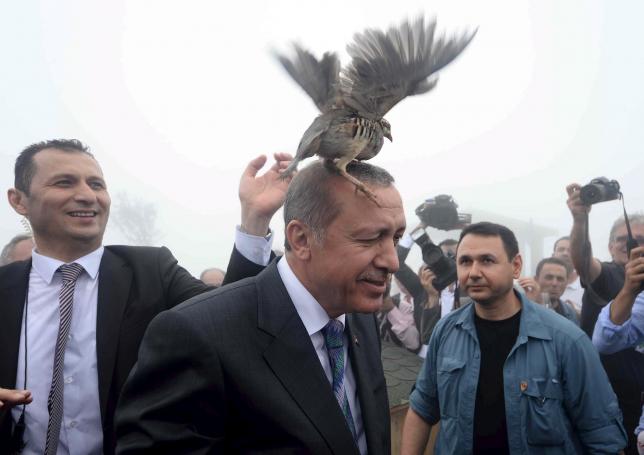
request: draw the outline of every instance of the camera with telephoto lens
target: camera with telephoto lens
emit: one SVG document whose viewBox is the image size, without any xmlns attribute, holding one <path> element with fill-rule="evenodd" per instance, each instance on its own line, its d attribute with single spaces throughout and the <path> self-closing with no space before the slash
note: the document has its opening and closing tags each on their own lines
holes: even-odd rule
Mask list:
<svg viewBox="0 0 644 455">
<path fill-rule="evenodd" d="M 425 231 L 419 228 L 411 233 L 413 239 L 421 248 L 423 261 L 434 274 L 435 278 L 432 282 L 433 287 L 440 292 L 452 283 L 456 281 L 457 277 L 456 266 L 455 260 L 445 255 L 439 246 L 433 243 Z"/>
<path fill-rule="evenodd" d="M 437 195 L 436 197 L 425 200 L 422 204 L 417 207 L 415 212 L 425 226 L 430 226 L 437 229 L 446 231 L 460 228 L 471 223 L 471 214 L 459 214 L 457 210 L 458 206 L 450 195 Z"/>
<path fill-rule="evenodd" d="M 582 203 L 589 206 L 597 203 L 619 199 L 621 194 L 619 183 L 615 180 L 609 180 L 604 177 L 599 177 L 594 179 L 590 183 L 580 188 L 580 198 Z"/>
</svg>

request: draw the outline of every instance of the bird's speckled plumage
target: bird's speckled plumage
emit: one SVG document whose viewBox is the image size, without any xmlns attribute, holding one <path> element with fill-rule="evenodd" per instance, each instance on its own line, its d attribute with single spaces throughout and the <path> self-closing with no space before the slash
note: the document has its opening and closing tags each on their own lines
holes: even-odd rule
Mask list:
<svg viewBox="0 0 644 455">
<path fill-rule="evenodd" d="M 352 159 L 367 160 L 378 154 L 383 145 L 385 137 L 391 140 L 390 124 L 383 118 L 388 111 L 405 97 L 425 93 L 434 88 L 438 79 L 435 73 L 456 58 L 473 38 L 475 31 L 450 38 L 435 36 L 436 21 L 420 17 L 413 22 L 406 20 L 398 27 L 392 27 L 385 31 L 370 29 L 355 35 L 353 42 L 346 47 L 352 61 L 342 70 L 337 54 L 326 52 L 320 60 L 299 45 L 294 45 L 295 54 L 293 59 L 277 54 L 278 60 L 291 76 L 313 100 L 321 113 L 306 130 L 301 140 L 294 160 L 282 175 L 286 178 L 295 171 L 299 161 L 316 155 L 334 162 L 343 175 L 346 166 Z"/>
</svg>

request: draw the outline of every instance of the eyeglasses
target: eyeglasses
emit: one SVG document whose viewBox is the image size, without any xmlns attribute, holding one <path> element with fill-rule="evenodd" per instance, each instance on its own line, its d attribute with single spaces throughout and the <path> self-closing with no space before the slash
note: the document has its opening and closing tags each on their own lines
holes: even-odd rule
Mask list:
<svg viewBox="0 0 644 455">
<path fill-rule="evenodd" d="M 623 235 L 621 236 L 615 237 L 614 242 L 617 243 L 626 243 L 628 239 L 628 235 Z M 644 236 L 637 236 L 633 238 L 637 241 L 638 245 L 644 245 Z"/>
</svg>

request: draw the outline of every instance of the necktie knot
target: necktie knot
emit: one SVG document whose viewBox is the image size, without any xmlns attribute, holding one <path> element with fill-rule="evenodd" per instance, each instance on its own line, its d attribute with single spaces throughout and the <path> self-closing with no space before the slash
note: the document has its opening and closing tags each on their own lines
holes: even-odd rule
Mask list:
<svg viewBox="0 0 644 455">
<path fill-rule="evenodd" d="M 324 336 L 327 350 L 342 348 L 344 340 L 343 338 L 344 330 L 344 325 L 339 320 L 331 319 L 326 326 L 322 329 L 322 333 Z"/>
<path fill-rule="evenodd" d="M 63 284 L 69 284 L 75 282 L 84 269 L 80 264 L 76 263 L 72 263 L 68 264 L 64 264 L 57 269 L 61 272 L 62 276 Z"/>
</svg>

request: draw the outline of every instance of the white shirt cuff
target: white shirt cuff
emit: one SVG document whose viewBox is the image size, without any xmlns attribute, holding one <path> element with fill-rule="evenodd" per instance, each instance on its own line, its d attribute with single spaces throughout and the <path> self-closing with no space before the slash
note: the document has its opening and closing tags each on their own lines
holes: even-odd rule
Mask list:
<svg viewBox="0 0 644 455">
<path fill-rule="evenodd" d="M 409 233 L 405 233 L 400 240 L 399 243 L 400 246 L 407 249 L 411 249 L 414 243 L 414 241 Z"/>
<path fill-rule="evenodd" d="M 269 230 L 268 236 L 263 237 L 252 235 L 242 232 L 239 225 L 236 226 L 235 239 L 235 246 L 242 256 L 254 263 L 263 266 L 267 266 L 270 260 L 272 244 L 272 231 Z"/>
</svg>

